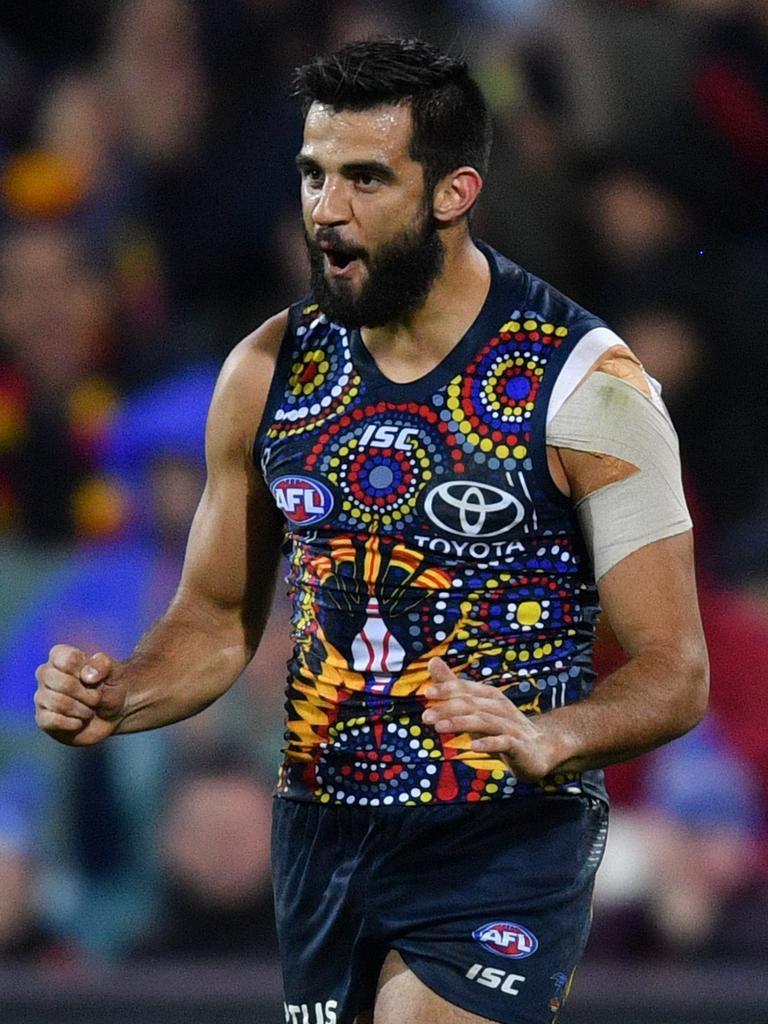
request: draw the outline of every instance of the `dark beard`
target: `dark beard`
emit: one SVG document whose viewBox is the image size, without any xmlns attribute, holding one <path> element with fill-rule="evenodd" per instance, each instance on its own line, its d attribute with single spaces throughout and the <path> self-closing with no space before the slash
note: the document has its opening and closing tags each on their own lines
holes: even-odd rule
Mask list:
<svg viewBox="0 0 768 1024">
<path fill-rule="evenodd" d="M 320 229 L 314 240 L 305 233 L 311 272 L 311 286 L 315 301 L 330 320 L 353 328 L 378 327 L 405 319 L 422 304 L 443 267 L 444 247 L 430 211 L 416 229 L 407 231 L 382 247 L 375 257 L 370 257 L 366 249 L 342 246 L 337 230 L 330 228 Z M 319 241 L 339 245 L 339 249 L 352 258 L 359 258 L 366 265 L 368 276 L 359 294 L 355 297 L 348 282 L 341 280 L 328 280 L 325 275 L 323 251 L 318 246 Z"/>
</svg>

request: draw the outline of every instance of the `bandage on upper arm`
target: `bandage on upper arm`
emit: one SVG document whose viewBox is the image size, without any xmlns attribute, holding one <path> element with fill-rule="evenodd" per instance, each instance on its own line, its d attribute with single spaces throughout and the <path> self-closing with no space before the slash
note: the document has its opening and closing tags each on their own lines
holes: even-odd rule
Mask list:
<svg viewBox="0 0 768 1024">
<path fill-rule="evenodd" d="M 562 404 L 550 422 L 547 431 L 547 444 L 555 447 L 588 453 L 600 458 L 601 466 L 594 479 L 609 482 L 592 487 L 588 479 L 577 481 L 574 489 L 575 508 L 585 540 L 592 556 L 596 580 L 633 551 L 654 541 L 686 531 L 691 527 L 682 487 L 677 436 L 666 412 L 655 396 L 645 394 L 630 382 L 601 369 L 589 374 Z"/>
</svg>

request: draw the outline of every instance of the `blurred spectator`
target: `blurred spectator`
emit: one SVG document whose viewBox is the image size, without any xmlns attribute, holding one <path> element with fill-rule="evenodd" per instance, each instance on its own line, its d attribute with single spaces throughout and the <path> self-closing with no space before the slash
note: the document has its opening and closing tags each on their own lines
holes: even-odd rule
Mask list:
<svg viewBox="0 0 768 1024">
<path fill-rule="evenodd" d="M 23 768 L 23 764 L 17 761 L 5 766 L 0 782 L 0 963 L 7 961 L 62 966 L 75 959 L 75 947 L 55 932 L 44 918 L 40 908 L 39 875 L 40 871 L 39 840 L 40 801 L 35 793 L 35 780 L 22 776 L 14 777 L 11 773 Z"/>
<path fill-rule="evenodd" d="M 680 304 L 659 302 L 646 305 L 639 302 L 627 306 L 615 322 L 616 329 L 638 357 L 649 374 L 661 383 L 663 398 L 678 433 L 689 499 L 697 502 L 697 556 L 700 564 L 715 569 L 717 560 L 711 544 L 715 541 L 714 533 L 727 518 L 733 506 L 732 487 L 736 473 L 743 470 L 734 468 L 731 452 L 718 443 L 717 427 L 709 411 L 723 385 L 715 385 L 715 362 L 710 338 L 698 328 L 696 319 Z"/>
<path fill-rule="evenodd" d="M 67 73 L 53 82 L 41 104 L 34 141 L 37 147 L 26 158 L 48 159 L 72 183 L 69 207 L 52 211 L 76 223 L 97 256 L 111 272 L 114 312 L 120 324 L 121 344 L 113 353 L 113 364 L 120 382 L 129 385 L 149 383 L 153 377 L 173 366 L 158 339 L 167 333 L 169 311 L 163 268 L 156 241 L 152 238 L 144 205 L 140 179 L 127 154 L 120 108 L 114 86 L 105 75 L 88 70 Z"/>
<path fill-rule="evenodd" d="M 198 752 L 172 788 L 161 810 L 159 825 L 159 857 L 163 872 L 161 901 L 152 916 L 151 927 L 130 952 L 131 958 L 177 958 L 192 959 L 269 957 L 277 953 L 270 869 L 271 790 L 260 779 L 248 757 L 217 749 L 208 752 L 208 759 Z"/>
<path fill-rule="evenodd" d="M 723 737 L 712 717 L 691 733 L 649 756 L 640 805 L 630 811 L 615 811 L 613 836 L 609 839 L 604 866 L 598 876 L 596 924 L 591 951 L 605 957 L 640 959 L 709 959 L 716 961 L 762 957 L 768 945 L 768 878 L 761 872 L 758 842 L 762 809 L 756 776 Z"/>
<path fill-rule="evenodd" d="M 182 162 L 197 150 L 207 120 L 209 96 L 199 37 L 199 21 L 193 5 L 185 0 L 121 0 L 112 9 L 110 43 L 104 56 L 105 68 L 119 112 L 123 146 L 141 165 L 162 166 Z"/>
<path fill-rule="evenodd" d="M 631 303 L 617 316 L 616 329 L 632 348 L 649 373 L 662 383 L 662 396 L 672 416 L 679 437 L 688 494 L 698 505 L 697 541 L 699 564 L 731 581 L 748 576 L 754 581 L 768 579 L 768 541 L 762 542 L 765 506 L 760 494 L 766 480 L 763 453 L 768 442 L 768 420 L 754 416 L 762 389 L 760 372 L 745 375 L 735 370 L 735 365 L 747 361 L 747 353 L 738 353 L 740 338 L 732 336 L 726 325 L 711 321 L 692 305 L 661 301 L 654 304 Z M 720 421 L 711 411 L 717 407 L 730 408 L 730 420 L 739 438 L 739 457 L 735 459 L 733 447 L 722 444 Z M 729 350 L 724 360 L 723 337 Z"/>
<path fill-rule="evenodd" d="M 77 186 L 77 193 L 79 200 L 93 191 L 117 191 L 117 183 L 110 179 L 114 173 L 114 152 L 119 144 L 119 132 L 120 124 L 112 97 L 101 79 L 92 73 L 82 71 L 68 73 L 53 82 L 41 105 L 36 127 L 36 140 L 45 152 L 60 159 L 63 165 L 68 168 Z"/>
<path fill-rule="evenodd" d="M 108 496 L 96 478 L 96 463 L 116 397 L 108 372 L 114 338 L 109 287 L 103 270 L 90 259 L 84 239 L 62 225 L 19 226 L 0 241 L 0 391 L 4 399 L 0 425 L 0 489 L 4 493 L 5 525 L 17 525 L 25 534 L 40 541 L 58 541 L 110 532 L 115 526 Z"/>
<path fill-rule="evenodd" d="M 480 77 L 494 113 L 493 165 L 474 216 L 477 235 L 514 258 L 526 268 L 552 282 L 562 291 L 576 295 L 583 284 L 580 269 L 573 256 L 577 243 L 573 176 L 568 165 L 568 154 L 563 131 L 563 99 L 560 79 L 552 55 L 543 46 L 535 47 L 530 42 L 524 47 L 502 37 L 498 44 L 480 55 Z"/>
<path fill-rule="evenodd" d="M 695 226 L 689 206 L 662 181 L 626 157 L 597 159 L 595 168 L 586 170 L 587 183 L 584 210 L 584 241 L 589 259 L 589 277 L 586 282 L 587 303 L 613 321 L 631 304 L 675 304 L 684 308 L 697 308 L 706 289 L 694 242 Z"/>
<path fill-rule="evenodd" d="M 177 248 L 165 249 L 162 225 L 155 222 L 150 196 L 155 164 L 138 143 L 134 148 L 120 79 L 107 63 L 106 69 L 71 72 L 55 80 L 41 103 L 34 141 L 37 148 L 12 157 L 6 175 L 6 197 L 18 216 L 66 217 L 87 239 L 92 252 L 109 272 L 112 292 L 112 312 L 120 342 L 112 347 L 111 366 L 117 382 L 130 391 L 218 351 L 221 347 L 221 330 L 190 317 L 189 310 L 172 303 L 170 276 L 176 264 Z M 168 147 L 165 155 L 170 163 L 184 159 L 170 137 L 174 134 L 172 110 L 168 115 Z"/>
<path fill-rule="evenodd" d="M 688 65 L 704 26 L 696 19 L 680 19 L 665 9 L 665 0 L 578 0 L 551 0 L 544 23 L 537 28 L 537 39 L 545 38 L 559 76 L 563 97 L 562 128 L 571 151 L 578 157 L 606 152 L 630 152 L 651 162 L 684 84 Z"/>
<path fill-rule="evenodd" d="M 296 178 L 291 146 L 295 144 L 298 119 L 283 89 L 263 93 L 250 82 L 248 110 L 229 109 L 226 95 L 221 101 L 212 75 L 211 60 L 202 43 L 206 8 L 183 0 L 122 0 L 113 6 L 109 36 L 99 62 L 118 112 L 122 150 L 130 165 L 142 198 L 144 221 L 158 247 L 171 302 L 184 330 L 194 330 L 195 322 L 209 332 L 208 348 L 224 354 L 237 338 L 253 327 L 252 311 L 271 299 L 272 267 L 269 255 L 272 239 L 272 209 Z M 239 75 L 255 69 L 264 51 L 264 36 L 255 36 L 250 53 L 236 52 L 245 66 L 232 69 Z M 226 44 L 236 48 L 237 32 L 243 17 L 226 26 Z M 216 18 L 204 26 L 217 29 Z"/>
<path fill-rule="evenodd" d="M 661 188 L 635 169 L 618 167 L 614 170 L 603 171 L 593 183 L 589 213 L 590 221 L 600 250 L 620 265 L 631 264 L 639 260 L 653 258 L 676 246 L 685 235 L 685 218 L 680 206 Z"/>
<path fill-rule="evenodd" d="M 691 13 L 689 25 L 702 22 L 701 14 L 707 14 L 698 54 L 692 63 L 677 143 L 685 148 L 688 158 L 669 170 L 686 183 L 702 209 L 707 212 L 713 233 L 726 237 L 737 232 L 751 233 L 768 230 L 768 17 L 763 0 L 721 0 L 704 4 L 699 0 L 676 0 L 678 7 Z"/>
</svg>

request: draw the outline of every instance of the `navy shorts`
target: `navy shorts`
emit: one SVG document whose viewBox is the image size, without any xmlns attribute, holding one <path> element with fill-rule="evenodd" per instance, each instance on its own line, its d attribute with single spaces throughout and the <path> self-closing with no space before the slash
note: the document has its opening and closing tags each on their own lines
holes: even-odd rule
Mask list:
<svg viewBox="0 0 768 1024">
<path fill-rule="evenodd" d="M 572 973 L 585 947 L 590 924 L 593 881 L 604 850 L 608 809 L 592 797 L 555 798 L 521 797 L 504 801 L 397 809 L 322 805 L 276 798 L 273 828 L 273 872 L 287 1024 L 352 1024 L 356 1014 L 373 1006 L 379 972 L 388 950 L 395 949 L 424 985 L 452 1004 L 501 1024 L 552 1024 L 565 997 Z"/>
</svg>

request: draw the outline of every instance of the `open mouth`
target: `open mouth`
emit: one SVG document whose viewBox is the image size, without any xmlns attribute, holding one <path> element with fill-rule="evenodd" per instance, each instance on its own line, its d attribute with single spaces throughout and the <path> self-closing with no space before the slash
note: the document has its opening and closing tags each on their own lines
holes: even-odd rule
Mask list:
<svg viewBox="0 0 768 1024">
<path fill-rule="evenodd" d="M 350 275 L 359 258 L 355 254 L 343 250 L 327 249 L 323 251 L 327 261 L 328 272 L 334 277 L 345 277 Z"/>
<path fill-rule="evenodd" d="M 317 240 L 317 244 L 325 259 L 326 272 L 334 277 L 344 277 L 352 273 L 355 265 L 360 259 L 364 251 L 351 245 L 346 245 L 339 240 L 331 238 L 325 239 L 321 238 Z"/>
<path fill-rule="evenodd" d="M 338 251 L 328 250 L 325 254 L 331 267 L 335 269 L 342 270 L 346 268 L 355 257 L 349 254 Z"/>
</svg>

